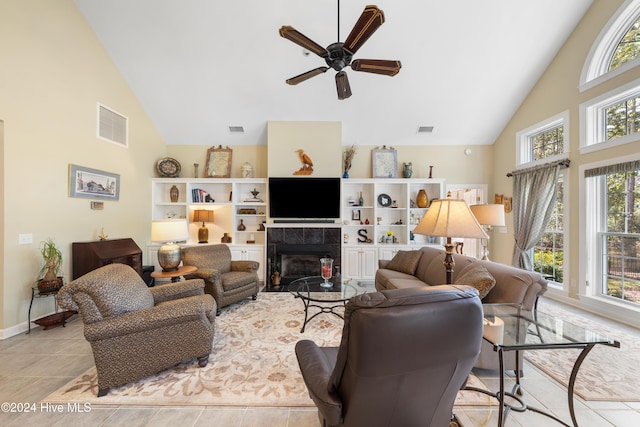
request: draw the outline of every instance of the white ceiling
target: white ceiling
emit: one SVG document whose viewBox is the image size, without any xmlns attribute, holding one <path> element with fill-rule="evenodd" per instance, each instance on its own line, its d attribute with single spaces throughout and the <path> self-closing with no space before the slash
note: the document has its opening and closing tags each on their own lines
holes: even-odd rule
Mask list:
<svg viewBox="0 0 640 427">
<path fill-rule="evenodd" d="M 383 0 L 376 5 L 385 12 L 386 21 L 353 57 L 372 59 L 400 59 L 403 68 L 395 78 L 348 70 L 353 96 L 346 100 L 337 100 L 333 69 L 293 87 L 285 84 L 286 79 L 326 64 L 323 59 L 313 54 L 305 56 L 302 48 L 279 36 L 278 28 L 289 24 L 324 47 L 337 41 L 337 0 L 231 0 L 74 0 L 168 144 L 223 145 L 247 145 L 266 144 L 266 125 L 269 120 L 342 121 L 344 145 L 465 145 L 492 144 L 591 4 L 593 0 Z M 344 41 L 368 1 L 341 0 L 340 41 Z M 435 126 L 432 134 L 417 134 L 418 126 Z M 244 134 L 231 134 L 227 126 L 244 126 Z"/>
</svg>

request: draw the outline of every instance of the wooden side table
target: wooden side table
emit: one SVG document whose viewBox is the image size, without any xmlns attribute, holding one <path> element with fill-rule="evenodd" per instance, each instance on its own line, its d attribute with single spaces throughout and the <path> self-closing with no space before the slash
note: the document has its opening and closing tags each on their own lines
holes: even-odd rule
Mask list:
<svg viewBox="0 0 640 427">
<path fill-rule="evenodd" d="M 161 270 L 152 272 L 151 275 L 153 278 L 160 279 L 171 279 L 172 282 L 176 282 L 180 280 L 180 277 L 186 275 L 191 274 L 197 271 L 197 267 L 193 266 L 179 266 L 177 270 L 171 271 L 166 272 Z"/>
</svg>

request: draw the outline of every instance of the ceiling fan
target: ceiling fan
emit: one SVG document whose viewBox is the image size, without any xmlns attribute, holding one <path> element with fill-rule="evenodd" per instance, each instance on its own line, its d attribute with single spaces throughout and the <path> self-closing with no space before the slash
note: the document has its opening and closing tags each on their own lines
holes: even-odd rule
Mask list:
<svg viewBox="0 0 640 427">
<path fill-rule="evenodd" d="M 399 60 L 352 59 L 354 54 L 385 21 L 384 12 L 374 5 L 367 5 L 345 41 L 330 44 L 326 49 L 304 35 L 291 26 L 282 26 L 278 32 L 281 36 L 325 59 L 327 66 L 322 66 L 288 79 L 286 83 L 290 85 L 295 85 L 325 72 L 330 68 L 338 71 L 335 77 L 338 97 L 340 100 L 348 98 L 352 95 L 347 75 L 342 69 L 349 66 L 355 71 L 360 71 L 390 76 L 394 76 L 400 71 L 401 65 Z M 339 31 L 339 16 L 340 6 L 338 0 L 338 40 L 340 40 Z"/>
</svg>

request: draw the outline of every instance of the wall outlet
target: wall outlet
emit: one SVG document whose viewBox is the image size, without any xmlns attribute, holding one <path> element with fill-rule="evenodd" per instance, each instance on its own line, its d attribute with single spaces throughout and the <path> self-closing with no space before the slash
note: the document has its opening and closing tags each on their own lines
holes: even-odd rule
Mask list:
<svg viewBox="0 0 640 427">
<path fill-rule="evenodd" d="M 21 245 L 28 244 L 32 244 L 33 242 L 33 234 L 29 233 L 30 234 L 19 234 L 19 244 Z"/>
</svg>

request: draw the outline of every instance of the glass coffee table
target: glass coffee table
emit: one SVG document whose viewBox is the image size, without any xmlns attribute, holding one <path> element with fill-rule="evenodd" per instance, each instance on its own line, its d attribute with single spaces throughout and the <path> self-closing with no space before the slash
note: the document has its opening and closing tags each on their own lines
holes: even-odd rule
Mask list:
<svg viewBox="0 0 640 427">
<path fill-rule="evenodd" d="M 366 293 L 367 287 L 354 280 L 333 277 L 330 281 L 334 285 L 330 288 L 325 288 L 319 285 L 325 281 L 321 276 L 309 276 L 296 279 L 291 282 L 287 285 L 287 290 L 297 298 L 301 299 L 304 305 L 305 317 L 301 331 L 303 333 L 307 324 L 313 319 L 319 315 L 325 313 L 330 313 L 343 319 L 343 315 L 335 310 L 344 308 L 345 303 L 355 296 Z M 309 317 L 309 310 L 310 306 L 320 310 Z"/>
<path fill-rule="evenodd" d="M 473 387 L 464 388 L 490 395 L 499 401 L 498 426 L 503 426 L 510 411 L 522 412 L 530 410 L 548 417 L 567 427 L 571 426 L 555 416 L 536 408 L 527 406 L 522 397 L 520 378 L 521 370 L 519 352 L 525 350 L 534 350 L 576 348 L 582 349 L 572 369 L 567 388 L 568 405 L 573 427 L 578 425 L 574 410 L 574 385 L 581 364 L 595 345 L 600 344 L 620 348 L 620 343 L 607 337 L 566 321 L 562 318 L 537 311 L 526 310 L 517 305 L 505 304 L 483 304 L 484 316 L 484 329 L 483 338 L 493 345 L 494 351 L 498 352 L 500 375 L 500 391 L 493 392 Z M 503 354 L 508 351 L 516 351 L 515 384 L 511 392 L 505 392 Z M 505 397 L 511 399 L 512 403 L 506 402 Z"/>
</svg>

